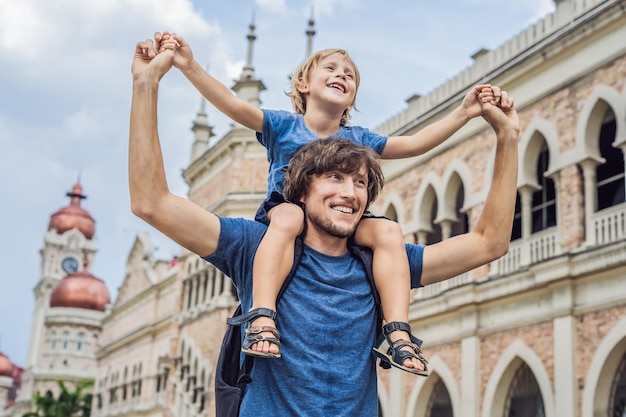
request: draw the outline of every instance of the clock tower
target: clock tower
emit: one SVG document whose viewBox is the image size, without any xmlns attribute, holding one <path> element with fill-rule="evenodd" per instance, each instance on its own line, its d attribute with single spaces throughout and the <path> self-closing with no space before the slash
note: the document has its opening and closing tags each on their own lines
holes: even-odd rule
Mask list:
<svg viewBox="0 0 626 417">
<path fill-rule="evenodd" d="M 82 200 L 86 198 L 81 185 L 77 183 L 67 195 L 70 199 L 69 205 L 60 209 L 51 215 L 47 231 L 44 236 L 43 246 L 40 251 L 39 279 L 33 290 L 35 300 L 28 355 L 26 364 L 22 391 L 30 391 L 37 366 L 42 363 L 42 359 L 48 339 L 46 332 L 46 323 L 52 313 L 50 303 L 52 294 L 59 281 L 68 275 L 87 270 L 97 251 L 97 243 L 94 237 L 95 231 L 95 221 L 89 213 L 81 207 Z"/>
</svg>

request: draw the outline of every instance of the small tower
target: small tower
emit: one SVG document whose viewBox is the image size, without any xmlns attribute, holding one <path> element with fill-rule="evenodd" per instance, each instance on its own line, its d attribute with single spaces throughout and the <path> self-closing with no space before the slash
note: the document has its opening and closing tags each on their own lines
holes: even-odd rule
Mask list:
<svg viewBox="0 0 626 417">
<path fill-rule="evenodd" d="M 262 81 L 256 78 L 252 62 L 254 42 L 256 39 L 254 19 L 254 15 L 249 26 L 249 32 L 247 36 L 248 42 L 247 59 L 239 79 L 235 83 L 232 88 L 232 89 L 240 99 L 248 102 L 256 107 L 260 107 L 261 103 L 260 98 L 260 92 L 266 89 L 266 88 Z M 238 128 L 243 127 L 235 122 L 234 128 Z"/>
<path fill-rule="evenodd" d="M 80 205 L 86 196 L 81 185 L 78 181 L 66 195 L 70 200 L 69 205 L 61 208 L 51 215 L 40 253 L 40 275 L 34 290 L 34 307 L 29 344 L 29 349 L 18 399 L 18 403 L 30 404 L 33 393 L 37 391 L 44 392 L 50 388 L 55 392 L 57 379 L 70 380 L 82 372 L 75 372 L 72 366 L 82 369 L 86 365 L 95 367 L 95 357 L 86 350 L 92 336 L 98 332 L 102 312 L 99 304 L 95 310 L 82 313 L 78 309 L 58 308 L 59 304 L 75 302 L 69 296 L 92 299 L 108 297 L 108 291 L 95 285 L 89 286 L 69 285 L 68 277 L 78 274 L 89 274 L 88 270 L 93 261 L 98 248 L 95 236 L 95 221 L 91 214 Z M 52 349 L 60 344 L 57 340 L 62 340 L 64 331 L 77 326 L 85 326 L 85 340 L 82 344 L 82 351 L 58 348 L 58 356 L 51 355 Z M 73 338 L 70 342 L 76 345 L 79 332 L 70 333 Z M 68 355 L 80 358 L 76 360 L 66 360 Z M 64 327 L 63 331 L 55 332 L 55 327 Z M 78 280 L 70 280 L 74 284 Z M 101 303 L 107 302 L 108 298 Z"/>
<path fill-rule="evenodd" d="M 206 102 L 204 98 L 201 99 L 200 109 L 196 116 L 191 129 L 194 133 L 194 140 L 191 151 L 190 164 L 204 153 L 208 148 L 210 139 L 214 136 L 212 129 L 208 122 L 208 116 L 206 110 Z"/>
</svg>

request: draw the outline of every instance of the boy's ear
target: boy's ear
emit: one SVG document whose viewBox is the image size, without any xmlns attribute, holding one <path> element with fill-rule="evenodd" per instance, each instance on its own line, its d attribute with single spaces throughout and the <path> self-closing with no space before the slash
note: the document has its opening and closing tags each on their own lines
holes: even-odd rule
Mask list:
<svg viewBox="0 0 626 417">
<path fill-rule="evenodd" d="M 308 83 L 304 82 L 302 78 L 299 78 L 297 83 L 296 86 L 297 90 L 301 93 L 308 93 L 309 89 L 309 87 Z"/>
</svg>

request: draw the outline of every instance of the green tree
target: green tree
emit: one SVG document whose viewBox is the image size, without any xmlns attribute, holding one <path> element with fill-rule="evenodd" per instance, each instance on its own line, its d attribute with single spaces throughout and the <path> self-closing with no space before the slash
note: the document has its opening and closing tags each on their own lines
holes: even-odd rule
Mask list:
<svg viewBox="0 0 626 417">
<path fill-rule="evenodd" d="M 91 408 L 92 398 L 92 394 L 84 391 L 92 386 L 93 382 L 89 380 L 81 380 L 76 383 L 75 389 L 71 392 L 62 381 L 57 381 L 60 392 L 58 398 L 54 398 L 49 391 L 45 396 L 35 392 L 33 397 L 33 401 L 36 411 L 26 413 L 21 417 L 89 417 Z"/>
</svg>

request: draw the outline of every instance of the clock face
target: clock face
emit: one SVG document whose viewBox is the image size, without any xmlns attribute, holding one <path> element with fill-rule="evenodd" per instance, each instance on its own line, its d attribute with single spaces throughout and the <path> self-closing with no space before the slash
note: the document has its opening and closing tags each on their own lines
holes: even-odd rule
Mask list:
<svg viewBox="0 0 626 417">
<path fill-rule="evenodd" d="M 70 274 L 76 272 L 78 269 L 78 262 L 75 258 L 71 257 L 67 257 L 62 260 L 61 265 L 62 268 L 65 273 Z"/>
</svg>

